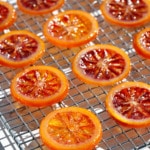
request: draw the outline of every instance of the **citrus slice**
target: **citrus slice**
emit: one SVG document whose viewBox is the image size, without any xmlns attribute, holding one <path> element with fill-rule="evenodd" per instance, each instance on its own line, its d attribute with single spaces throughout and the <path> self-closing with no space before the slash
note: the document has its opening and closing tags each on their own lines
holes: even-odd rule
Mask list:
<svg viewBox="0 0 150 150">
<path fill-rule="evenodd" d="M 131 67 L 130 66 L 130 60 L 127 54 L 121 49 L 117 47 L 112 45 L 102 44 L 98 44 L 96 45 L 90 46 L 84 49 L 77 53 L 73 61 L 72 65 L 72 69 L 75 75 L 81 80 L 86 83 L 91 84 L 102 86 L 111 85 L 121 80 L 127 76 L 130 71 Z"/>
<path fill-rule="evenodd" d="M 142 30 L 135 34 L 135 36 L 133 38 L 133 46 L 138 54 L 143 57 L 146 58 L 150 59 L 150 28 L 146 28 Z"/>
<path fill-rule="evenodd" d="M 0 36 L 0 64 L 6 66 L 16 68 L 23 67 L 32 64 L 41 57 L 45 51 L 45 45 L 43 41 L 36 35 L 35 34 L 25 30 L 22 30 L 18 31 L 11 31 L 5 34 Z"/>
<path fill-rule="evenodd" d="M 93 113 L 86 109 L 78 107 L 66 107 L 68 108 L 63 108 L 53 111 L 46 116 L 42 121 L 40 125 L 40 135 L 43 142 L 46 145 L 50 148 L 54 150 L 92 150 L 100 141 L 102 137 L 102 129 L 101 124 L 99 120 Z"/>
<path fill-rule="evenodd" d="M 126 82 L 121 84 L 120 84 L 111 89 L 108 94 L 106 100 L 106 108 L 110 115 L 119 123 L 128 127 L 143 127 L 150 126 L 150 85 L 140 82 Z"/>
<path fill-rule="evenodd" d="M 16 12 L 12 5 L 7 2 L 1 1 L 0 2 L 0 31 L 2 31 L 2 30 L 7 28 L 11 26 L 16 21 L 17 17 Z"/>
<path fill-rule="evenodd" d="M 31 15 L 42 15 L 47 14 L 51 12 L 60 8 L 64 4 L 64 0 L 43 0 L 45 1 L 41 0 L 17 0 L 17 4 L 20 10 L 25 13 Z"/>
<path fill-rule="evenodd" d="M 140 26 L 148 22 L 149 22 L 150 16 L 150 1 L 148 0 L 137 0 L 139 1 L 133 0 L 123 0 L 125 1 L 119 0 L 105 0 L 101 2 L 100 9 L 103 15 L 106 20 L 113 24 L 119 25 L 125 27 L 133 27 Z"/>
<path fill-rule="evenodd" d="M 93 40 L 97 37 L 99 28 L 97 20 L 93 16 L 86 12 L 79 10 L 70 10 L 63 12 L 49 18 L 44 25 L 43 30 L 43 32 L 48 41 L 55 45 L 55 46 L 64 47 L 69 47 L 69 48 L 73 47 L 80 46 L 89 42 Z"/>
<path fill-rule="evenodd" d="M 66 77 L 61 71 L 56 68 L 49 66 L 34 66 L 30 67 L 17 74 L 14 78 L 11 83 L 11 93 L 13 98 L 18 101 L 24 104 L 29 106 L 42 107 L 54 104 L 55 103 L 59 102 L 64 99 L 67 95 L 69 86 L 68 81 Z"/>
</svg>

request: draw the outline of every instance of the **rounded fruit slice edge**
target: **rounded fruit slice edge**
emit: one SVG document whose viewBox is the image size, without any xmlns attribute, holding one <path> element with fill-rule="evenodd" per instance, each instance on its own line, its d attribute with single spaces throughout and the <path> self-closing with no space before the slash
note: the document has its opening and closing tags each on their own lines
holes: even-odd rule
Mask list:
<svg viewBox="0 0 150 150">
<path fill-rule="evenodd" d="M 142 82 L 123 82 L 125 83 L 118 84 L 118 85 L 113 87 L 108 93 L 105 103 L 106 105 L 106 109 L 112 118 L 118 122 L 120 124 L 127 127 L 137 128 L 140 127 L 145 127 L 150 126 L 150 100 L 149 102 L 150 96 L 150 85 Z"/>
<path fill-rule="evenodd" d="M 134 35 L 133 40 L 133 46 L 137 53 L 141 56 L 145 58 L 150 59 L 150 41 L 149 43 L 150 39 L 150 28 L 146 27 L 148 28 L 146 28 L 142 30 L 141 30 Z"/>
<path fill-rule="evenodd" d="M 106 0 L 104 2 L 103 0 L 100 6 L 100 9 L 105 19 L 109 22 L 113 24 L 125 27 L 129 27 L 128 28 L 141 26 L 147 23 L 149 23 L 148 22 L 150 18 L 150 1 L 148 0 L 142 0 L 138 1 L 132 0 L 128 1 Z"/>
<path fill-rule="evenodd" d="M 78 10 L 67 10 L 49 18 L 46 22 L 43 27 L 43 32 L 45 36 L 48 41 L 56 46 L 61 47 L 65 47 L 69 48 L 76 47 L 86 44 L 91 41 L 95 39 L 97 37 L 99 30 L 99 26 L 97 21 L 96 18 L 91 15 L 91 14 L 84 11 Z"/>
<path fill-rule="evenodd" d="M 3 30 L 8 28 L 12 25 L 13 25 L 17 18 L 16 10 L 14 9 L 12 5 L 7 2 L 1 1 L 0 2 L 0 17 L 1 15 L 0 20 L 0 31 L 4 31 Z"/>
<path fill-rule="evenodd" d="M 115 46 L 107 44 L 96 44 L 98 45 L 93 45 L 86 48 L 78 52 L 75 56 L 73 60 L 72 67 L 73 73 L 82 81 L 86 83 L 101 86 L 106 86 L 114 84 L 119 81 L 126 77 L 129 73 L 131 69 L 130 59 L 128 55 L 121 49 Z"/>
<path fill-rule="evenodd" d="M 25 105 L 35 107 L 42 107 L 49 106 L 56 103 L 61 101 L 67 96 L 69 88 L 69 83 L 67 78 L 64 74 L 63 72 L 56 68 L 51 66 L 31 66 L 33 67 L 29 67 L 22 71 L 17 74 L 12 80 L 10 88 L 12 97 L 17 101 L 18 101 L 24 104 Z"/>
<path fill-rule="evenodd" d="M 42 121 L 40 125 L 40 135 L 45 145 L 55 150 L 78 150 L 91 150 L 99 143 L 102 138 L 102 127 L 100 122 L 98 118 L 90 111 L 86 109 L 78 107 L 72 106 L 73 107 L 60 108 L 62 109 L 55 110 L 49 113 Z"/>
<path fill-rule="evenodd" d="M 0 55 L 0 64 L 1 64 L 8 67 L 17 68 L 25 67 L 26 66 L 32 64 L 40 58 L 44 54 L 45 50 L 45 44 L 41 38 L 35 34 L 27 30 L 14 30 L 0 36 L 0 44 L 1 48 Z"/>
<path fill-rule="evenodd" d="M 60 0 L 48 1 L 49 0 L 43 1 L 32 1 L 31 3 L 31 0 L 17 0 L 17 4 L 20 10 L 25 13 L 31 15 L 36 15 L 34 16 L 40 15 L 44 15 L 52 12 L 53 11 L 58 9 L 61 8 L 64 3 L 64 0 Z"/>
</svg>

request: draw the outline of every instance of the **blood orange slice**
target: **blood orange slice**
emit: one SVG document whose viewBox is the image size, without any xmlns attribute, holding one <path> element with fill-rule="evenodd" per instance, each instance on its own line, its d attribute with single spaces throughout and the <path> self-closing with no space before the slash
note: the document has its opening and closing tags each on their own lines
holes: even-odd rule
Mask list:
<svg viewBox="0 0 150 150">
<path fill-rule="evenodd" d="M 86 109 L 77 107 L 70 107 L 66 108 L 62 108 L 58 110 L 56 110 L 48 114 L 42 121 L 40 127 L 40 134 L 43 141 L 48 147 L 54 150 L 92 150 L 100 141 L 102 137 L 102 129 L 101 124 L 98 118 L 91 112 Z"/>
<path fill-rule="evenodd" d="M 23 67 L 32 64 L 42 56 L 45 51 L 45 45 L 43 41 L 36 35 L 28 31 L 22 30 L 18 31 L 12 31 L 0 36 L 0 64 L 4 65 L 5 66 L 16 68 Z"/>
<path fill-rule="evenodd" d="M 100 8 L 100 9 L 103 15 L 106 20 L 113 24 L 119 25 L 125 27 L 133 27 L 140 26 L 148 22 L 150 18 L 150 1 L 148 0 L 112 0 L 105 0 L 101 3 Z"/>
<path fill-rule="evenodd" d="M 126 82 L 121 84 L 120 84 L 111 89 L 108 94 L 106 100 L 106 108 L 110 115 L 118 122 L 122 125 L 124 125 L 130 127 L 143 127 L 150 126 L 150 85 L 140 82 Z"/>
<path fill-rule="evenodd" d="M 0 31 L 2 31 L 2 30 L 7 28 L 11 26 L 16 21 L 17 17 L 16 12 L 12 5 L 7 2 L 0 1 Z"/>
<path fill-rule="evenodd" d="M 98 24 L 97 20 L 93 16 L 86 12 L 79 10 L 69 10 L 64 12 L 63 12 L 48 19 L 43 28 L 43 32 L 48 41 L 57 46 L 62 47 L 69 47 L 69 48 L 73 47 L 80 46 L 89 42 L 95 39 L 98 34 L 99 27 Z"/>
<path fill-rule="evenodd" d="M 72 68 L 73 71 L 76 76 L 84 82 L 87 83 L 102 86 L 111 85 L 121 80 L 127 76 L 130 71 L 131 67 L 130 66 L 130 60 L 127 54 L 121 49 L 112 45 L 102 44 L 100 45 L 94 45 L 86 48 L 80 51 L 75 57 L 73 61 Z"/>
<path fill-rule="evenodd" d="M 58 9 L 64 4 L 64 0 L 17 0 L 17 2 L 19 9 L 25 13 L 29 14 L 30 15 L 42 15 L 47 14 L 53 11 Z"/>
<path fill-rule="evenodd" d="M 150 28 L 146 28 L 140 31 L 141 32 L 136 33 L 133 39 L 133 45 L 137 53 L 143 57 L 146 58 L 150 59 Z"/>
<path fill-rule="evenodd" d="M 49 66 L 32 66 L 34 67 L 30 67 L 17 74 L 14 78 L 11 83 L 11 93 L 13 98 L 18 101 L 24 104 L 29 106 L 40 107 L 48 106 L 61 101 L 62 100 L 67 96 L 69 86 L 68 81 L 66 77 L 61 71 L 56 68 Z"/>
</svg>

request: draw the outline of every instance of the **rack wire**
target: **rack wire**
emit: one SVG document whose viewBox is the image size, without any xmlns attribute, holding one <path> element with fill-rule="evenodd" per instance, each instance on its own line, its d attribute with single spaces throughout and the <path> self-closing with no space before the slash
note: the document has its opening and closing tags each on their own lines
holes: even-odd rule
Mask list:
<svg viewBox="0 0 150 150">
<path fill-rule="evenodd" d="M 47 149 L 42 142 L 39 135 L 39 128 L 41 120 L 50 112 L 57 108 L 69 106 L 77 106 L 89 109 L 98 116 L 102 124 L 103 130 L 103 137 L 102 141 L 98 144 L 95 150 L 138 150 L 150 150 L 150 128 L 145 128 L 135 129 L 123 127 L 119 125 L 113 120 L 110 117 L 105 108 L 105 98 L 108 92 L 112 86 L 104 87 L 98 87 L 85 84 L 77 79 L 72 72 L 71 67 L 71 61 L 75 54 L 82 49 L 90 44 L 107 43 L 115 45 L 121 48 L 128 53 L 131 60 L 132 65 L 132 69 L 130 75 L 124 80 L 129 81 L 140 81 L 150 83 L 150 60 L 144 59 L 137 55 L 134 50 L 132 46 L 132 36 L 138 31 L 147 26 L 134 29 L 125 29 L 115 26 L 113 26 L 106 22 L 100 12 L 99 7 L 101 0 L 85 0 L 87 1 L 79 0 L 66 0 L 64 6 L 60 9 L 48 15 L 43 16 L 35 17 L 30 16 L 23 13 L 17 8 L 16 0 L 7 1 L 14 6 L 17 12 L 18 18 L 15 24 L 11 26 L 9 30 L 20 30 L 25 29 L 30 31 L 36 34 L 42 38 L 46 45 L 46 51 L 44 56 L 34 64 L 37 65 L 48 65 L 56 67 L 61 70 L 65 73 L 70 83 L 70 88 L 68 96 L 60 103 L 54 105 L 50 107 L 40 108 L 34 108 L 25 106 L 18 103 L 12 99 L 10 92 L 10 83 L 15 74 L 22 69 L 13 69 L 1 66 L 0 67 L 0 150 L 47 150 Z M 42 25 L 46 20 L 50 16 L 68 9 L 77 9 L 86 11 L 90 13 L 97 18 L 100 27 L 100 31 L 98 36 L 95 40 L 88 44 L 81 47 L 69 49 L 65 48 L 59 48 L 54 46 L 45 39 L 42 32 Z M 4 34 L 6 31 L 0 32 L 0 34 Z M 146 25 L 149 26 L 150 24 Z"/>
</svg>

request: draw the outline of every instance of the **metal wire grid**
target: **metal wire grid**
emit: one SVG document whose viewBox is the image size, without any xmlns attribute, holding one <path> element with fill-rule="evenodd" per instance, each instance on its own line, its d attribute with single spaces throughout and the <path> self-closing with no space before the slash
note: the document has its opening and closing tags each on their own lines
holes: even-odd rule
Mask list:
<svg viewBox="0 0 150 150">
<path fill-rule="evenodd" d="M 26 29 L 40 36 L 44 41 L 46 45 L 46 51 L 44 56 L 34 64 L 37 65 L 50 65 L 58 68 L 64 72 L 68 78 L 70 84 L 70 88 L 68 96 L 64 99 L 62 103 L 59 103 L 51 107 L 41 108 L 33 108 L 22 105 L 14 101 L 13 100 L 10 94 L 9 86 L 11 81 L 15 74 L 22 69 L 11 69 L 6 67 L 0 66 L 0 150 L 48 150 L 43 144 L 39 136 L 39 128 L 41 120 L 51 111 L 60 107 L 73 106 L 77 106 L 89 109 L 95 113 L 101 121 L 103 129 L 103 139 L 97 146 L 94 150 L 105 150 L 109 149 L 113 150 L 150 149 L 150 128 L 132 129 L 123 127 L 119 125 L 113 120 L 110 117 L 105 109 L 104 101 L 107 94 L 111 87 L 97 87 L 85 84 L 80 81 L 76 78 L 72 72 L 71 67 L 71 61 L 75 54 L 86 46 L 75 48 L 69 49 L 61 48 L 63 49 L 58 48 L 47 42 L 43 36 L 42 31 L 42 25 L 49 16 L 64 10 L 73 9 L 78 9 L 86 11 L 90 13 L 97 18 L 100 26 L 100 31 L 99 35 L 96 40 L 92 42 L 87 45 L 101 43 L 107 43 L 115 45 L 125 50 L 128 54 L 131 60 L 132 64 L 132 70 L 129 76 L 124 81 L 140 81 L 150 83 L 150 61 L 142 58 L 137 55 L 132 47 L 132 36 L 139 30 L 144 27 L 139 28 L 135 29 L 124 29 L 108 24 L 103 18 L 99 10 L 99 6 L 102 1 L 90 0 L 83 1 L 81 0 L 66 0 L 65 5 L 61 9 L 43 17 L 32 17 L 23 13 L 19 11 L 16 4 L 16 0 L 8 1 L 16 8 L 18 16 L 17 22 L 9 30 L 17 30 Z"/>
</svg>

